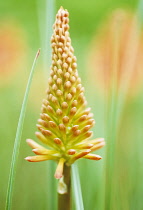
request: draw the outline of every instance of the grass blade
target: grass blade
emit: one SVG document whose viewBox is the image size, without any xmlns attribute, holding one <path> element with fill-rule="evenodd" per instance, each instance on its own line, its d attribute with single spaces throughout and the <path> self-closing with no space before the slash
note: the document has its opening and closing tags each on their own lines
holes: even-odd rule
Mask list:
<svg viewBox="0 0 143 210">
<path fill-rule="evenodd" d="M 51 48 L 51 44 L 50 39 L 51 41 L 52 32 L 53 28 L 52 27 L 54 22 L 55 12 L 55 0 L 45 0 L 41 1 L 37 0 L 37 10 L 39 27 L 40 41 L 40 46 L 42 46 L 42 54 L 41 54 L 43 62 L 43 67 L 45 75 L 45 80 L 47 85 L 47 78 L 49 75 L 49 71 L 47 71 L 48 67 L 50 70 L 51 58 L 51 54 L 52 50 Z"/>
<path fill-rule="evenodd" d="M 72 166 L 72 183 L 74 198 L 75 202 L 76 210 L 84 210 L 82 195 L 81 190 L 79 175 L 77 166 L 78 165 L 74 164 Z"/>
<path fill-rule="evenodd" d="M 24 120 L 26 109 L 29 93 L 32 81 L 33 76 L 36 63 L 38 57 L 40 52 L 40 50 L 37 51 L 39 52 L 37 52 L 31 69 L 30 74 L 27 85 L 23 101 L 21 110 L 18 124 L 17 129 L 14 145 L 12 157 L 11 166 L 10 170 L 8 186 L 7 190 L 6 205 L 6 210 L 10 210 L 11 208 L 12 202 L 12 198 L 14 182 L 15 178 L 16 170 L 16 166 L 19 152 L 21 136 L 22 135 L 22 131 Z"/>
</svg>

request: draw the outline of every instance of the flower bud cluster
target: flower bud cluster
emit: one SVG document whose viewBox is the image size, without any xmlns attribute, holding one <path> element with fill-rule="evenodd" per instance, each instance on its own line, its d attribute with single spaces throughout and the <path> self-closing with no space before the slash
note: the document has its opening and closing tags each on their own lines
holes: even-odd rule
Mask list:
<svg viewBox="0 0 143 210">
<path fill-rule="evenodd" d="M 80 77 L 78 76 L 76 58 L 74 55 L 74 50 L 71 44 L 71 40 L 69 34 L 69 13 L 61 7 L 56 16 L 56 20 L 53 27 L 54 31 L 51 39 L 52 53 L 52 63 L 49 81 L 48 80 L 49 86 L 47 92 L 47 98 L 43 100 L 42 109 L 41 115 L 37 125 L 39 132 L 36 132 L 36 135 L 40 141 L 47 145 L 49 149 L 41 146 L 32 140 L 28 138 L 27 143 L 33 148 L 33 152 L 38 156 L 30 156 L 25 159 L 32 162 L 47 160 L 54 160 L 58 162 L 58 165 L 55 174 L 56 178 L 62 178 L 64 164 L 71 165 L 78 159 L 83 157 L 83 158 L 95 160 L 99 160 L 102 158 L 98 155 L 92 154 L 90 153 L 104 146 L 104 139 L 88 140 L 92 135 L 92 131 L 89 130 L 93 127 L 95 122 L 93 118 L 93 114 L 90 112 L 90 108 L 86 108 L 87 103 L 84 94 L 84 87 L 82 86 Z"/>
</svg>

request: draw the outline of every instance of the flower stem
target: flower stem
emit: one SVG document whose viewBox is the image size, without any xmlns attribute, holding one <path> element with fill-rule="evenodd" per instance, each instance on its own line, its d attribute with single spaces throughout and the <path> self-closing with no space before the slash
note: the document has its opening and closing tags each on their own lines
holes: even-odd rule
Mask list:
<svg viewBox="0 0 143 210">
<path fill-rule="evenodd" d="M 70 166 L 66 166 L 66 163 L 64 166 L 63 176 L 64 174 L 64 183 L 66 184 L 67 188 L 67 193 L 63 194 L 59 194 L 58 192 L 58 210 L 63 210 L 63 209 L 67 210 L 71 210 L 71 168 Z"/>
</svg>

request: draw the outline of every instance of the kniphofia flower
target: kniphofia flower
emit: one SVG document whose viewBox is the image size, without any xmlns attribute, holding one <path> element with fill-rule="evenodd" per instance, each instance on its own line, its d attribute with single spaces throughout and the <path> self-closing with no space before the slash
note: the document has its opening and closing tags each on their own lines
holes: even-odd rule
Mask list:
<svg viewBox="0 0 143 210">
<path fill-rule="evenodd" d="M 47 146 L 47 148 L 40 145 L 31 139 L 27 139 L 27 143 L 31 146 L 36 156 L 30 156 L 25 159 L 31 162 L 36 162 L 48 160 L 53 160 L 58 162 L 57 168 L 55 174 L 56 178 L 62 178 L 64 164 L 67 164 L 69 166 L 74 163 L 77 159 L 84 158 L 94 160 L 99 160 L 102 158 L 100 156 L 92 153 L 90 153 L 104 146 L 104 139 L 100 138 L 91 140 L 88 139 L 92 136 L 92 131 L 90 131 L 94 124 L 93 114 L 90 112 L 90 108 L 86 108 L 87 103 L 84 94 L 84 87 L 82 86 L 80 77 L 78 76 L 76 58 L 74 55 L 74 50 L 71 44 L 71 40 L 69 34 L 69 13 L 61 7 L 58 12 L 56 16 L 56 20 L 53 27 L 54 31 L 51 39 L 52 53 L 52 63 L 50 77 L 48 83 L 47 98 L 43 100 L 42 108 L 42 112 L 38 121 L 37 127 L 40 131 L 35 133 L 39 140 Z"/>
</svg>

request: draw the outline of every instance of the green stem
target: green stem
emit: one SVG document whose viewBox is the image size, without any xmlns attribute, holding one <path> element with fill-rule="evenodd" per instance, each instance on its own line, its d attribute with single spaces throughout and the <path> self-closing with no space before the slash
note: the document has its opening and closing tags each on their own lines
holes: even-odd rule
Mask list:
<svg viewBox="0 0 143 210">
<path fill-rule="evenodd" d="M 66 184 L 67 188 L 67 193 L 63 194 L 59 194 L 58 192 L 58 210 L 71 210 L 71 167 L 69 166 L 64 165 L 64 173 L 63 171 L 64 179 L 64 183 Z"/>
</svg>

